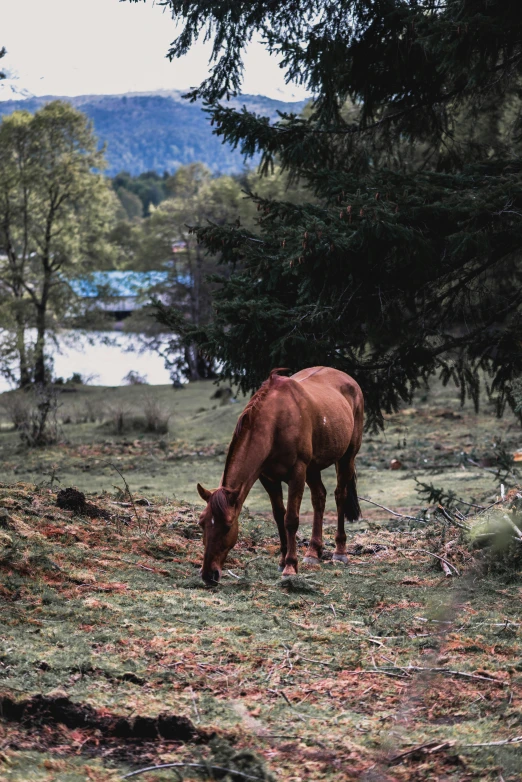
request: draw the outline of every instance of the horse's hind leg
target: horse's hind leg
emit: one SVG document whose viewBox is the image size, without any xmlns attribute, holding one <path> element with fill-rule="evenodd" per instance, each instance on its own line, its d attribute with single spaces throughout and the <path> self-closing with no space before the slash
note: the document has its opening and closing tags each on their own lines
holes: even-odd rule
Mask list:
<svg viewBox="0 0 522 782">
<path fill-rule="evenodd" d="M 285 564 L 285 560 L 287 552 L 287 537 L 285 527 L 285 517 L 286 511 L 283 499 L 282 485 L 280 481 L 272 481 L 264 476 L 260 476 L 260 481 L 267 492 L 271 502 L 274 519 L 276 522 L 280 538 L 281 548 L 281 554 L 279 570 L 283 571 Z"/>
<path fill-rule="evenodd" d="M 321 558 L 323 545 L 322 543 L 323 519 L 326 501 L 326 490 L 322 482 L 319 470 L 309 467 L 307 471 L 306 480 L 311 492 L 312 505 L 314 510 L 312 532 L 310 542 L 304 558 L 303 562 L 307 564 L 319 564 Z"/>
<path fill-rule="evenodd" d="M 335 538 L 336 547 L 333 556 L 333 560 L 347 563 L 346 546 L 345 519 L 349 521 L 357 521 L 360 516 L 360 509 L 357 495 L 355 465 L 355 450 L 349 449 L 336 466 L 337 474 L 337 486 L 335 491 L 338 519 L 337 532 Z"/>
</svg>

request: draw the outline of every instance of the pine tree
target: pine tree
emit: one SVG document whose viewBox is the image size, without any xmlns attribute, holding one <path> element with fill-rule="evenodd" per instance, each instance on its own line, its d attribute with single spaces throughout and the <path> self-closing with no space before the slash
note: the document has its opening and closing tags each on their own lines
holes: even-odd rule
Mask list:
<svg viewBox="0 0 522 782">
<path fill-rule="evenodd" d="M 213 39 L 214 66 L 208 79 L 186 97 L 204 102 L 217 134 L 249 156 L 261 152 L 264 172 L 276 163 L 310 188 L 316 198 L 298 204 L 252 195 L 259 211 L 258 225 L 253 231 L 237 226 L 196 226 L 197 238 L 231 270 L 215 294 L 213 324 L 190 335 L 222 363 L 225 375 L 246 389 L 255 388 L 273 366 L 331 365 L 345 370 L 362 384 L 372 422 L 382 423 L 382 411 L 391 411 L 435 372 L 454 379 L 478 406 L 480 370 L 489 375 L 489 391 L 496 394 L 500 412 L 512 398 L 511 385 L 522 374 L 521 249 L 522 243 L 522 160 L 520 155 L 522 67 L 522 17 L 517 3 L 507 0 L 259 0 L 252 2 L 191 0 L 165 0 L 182 29 L 168 56 L 183 56 L 201 34 Z M 258 34 L 272 53 L 280 55 L 288 78 L 304 83 L 316 97 L 305 115 L 281 115 L 278 122 L 230 107 L 225 100 L 240 90 L 244 46 Z M 175 312 L 161 309 L 159 319 L 175 328 L 181 326 Z"/>
</svg>

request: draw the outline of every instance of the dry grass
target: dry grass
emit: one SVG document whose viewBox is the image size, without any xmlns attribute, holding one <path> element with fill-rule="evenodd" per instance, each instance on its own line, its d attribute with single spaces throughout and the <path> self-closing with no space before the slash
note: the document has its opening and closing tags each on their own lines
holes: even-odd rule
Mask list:
<svg viewBox="0 0 522 782">
<path fill-rule="evenodd" d="M 202 762 L 239 769 L 262 779 L 265 771 L 280 779 L 417 781 L 422 780 L 519 780 L 519 746 L 473 747 L 469 745 L 507 740 L 522 733 L 521 587 L 483 569 L 462 544 L 461 532 L 434 524 L 427 530 L 376 528 L 351 535 L 349 567 L 328 564 L 303 568 L 298 579 L 281 584 L 277 571 L 276 532 L 264 516 L 243 514 L 239 544 L 228 561 L 222 586 L 205 590 L 198 576 L 202 547 L 196 509 L 188 504 L 150 499 L 153 505 L 137 504 L 139 522 L 131 509 L 106 495 L 88 498 L 111 516 L 108 520 L 79 517 L 57 508 L 55 493 L 25 484 L 0 488 L 0 554 L 2 639 L 0 643 L 1 692 L 13 700 L 64 697 L 91 716 L 83 727 L 65 725 L 43 709 L 30 720 L 0 722 L 0 778 L 20 782 L 37 768 L 41 779 L 112 780 L 135 768 L 172 761 Z M 202 738 L 180 741 L 146 733 L 159 714 L 189 719 Z M 124 738 L 91 726 L 116 715 L 128 720 L 135 738 Z M 441 545 L 462 576 L 446 578 L 438 561 L 427 553 Z M 148 781 L 173 778 L 156 772 L 140 777 Z M 425 749 L 398 757 L 417 746 Z M 199 777 L 185 770 L 186 780 Z"/>
</svg>

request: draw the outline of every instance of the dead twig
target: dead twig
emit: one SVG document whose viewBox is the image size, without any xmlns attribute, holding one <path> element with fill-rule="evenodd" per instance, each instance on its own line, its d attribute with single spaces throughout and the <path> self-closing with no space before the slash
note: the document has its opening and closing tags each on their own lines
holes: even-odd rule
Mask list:
<svg viewBox="0 0 522 782">
<path fill-rule="evenodd" d="M 442 561 L 441 566 L 447 578 L 448 577 L 452 577 L 454 575 L 453 574 L 450 568 L 446 562 Z"/>
<path fill-rule="evenodd" d="M 504 518 L 508 523 L 514 531 L 517 537 L 521 540 L 522 540 L 522 533 L 518 526 L 506 515 L 505 514 Z"/>
<path fill-rule="evenodd" d="M 447 560 L 440 556 L 434 553 L 424 549 L 412 548 L 399 548 L 396 550 L 402 551 L 406 551 L 424 553 L 429 555 L 435 558 L 444 563 L 450 568 L 455 571 L 458 576 L 460 576 L 458 569 L 451 563 Z"/>
<path fill-rule="evenodd" d="M 404 514 L 399 513 L 369 499 L 359 496 L 358 499 L 371 504 L 382 509 L 396 517 L 402 518 L 419 522 L 425 524 L 427 523 L 425 519 L 423 519 Z"/>
<path fill-rule="evenodd" d="M 404 671 L 435 673 L 440 673 L 452 676 L 467 678 L 475 680 L 485 681 L 496 684 L 500 686 L 506 686 L 507 683 L 493 677 L 484 676 L 440 667 L 426 667 L 409 665 L 403 668 L 395 665 L 392 667 L 397 670 Z M 381 668 L 382 672 L 387 669 Z"/>
<path fill-rule="evenodd" d="M 141 534 L 141 520 L 137 511 L 133 496 L 131 492 L 127 481 L 122 473 L 117 466 L 112 463 L 108 461 L 104 463 L 113 468 L 120 476 L 125 484 L 126 490 L 133 508 L 138 524 L 138 529 Z"/>
<path fill-rule="evenodd" d="M 432 754 L 446 749 L 455 747 L 464 748 L 473 748 L 514 745 L 522 743 L 522 736 L 515 736 L 504 740 L 476 743 L 463 743 L 453 740 L 442 741 L 435 740 L 416 746 L 393 757 L 388 760 L 389 765 L 397 763 L 408 757 L 420 752 L 427 754 Z"/>
<path fill-rule="evenodd" d="M 259 780 L 259 782 L 264 782 L 264 777 L 249 775 L 239 770 L 226 768 L 209 764 L 199 763 L 190 763 L 179 762 L 175 763 L 170 763 L 151 766 L 131 772 L 123 776 L 122 779 L 126 779 L 137 775 L 152 771 L 170 768 L 174 769 L 179 768 L 195 768 L 223 772 L 246 779 L 255 780 Z"/>
<path fill-rule="evenodd" d="M 455 526 L 459 528 L 464 530 L 469 531 L 470 527 L 467 524 L 459 522 L 451 516 L 451 515 L 443 506 L 439 504 L 436 509 L 443 515 L 445 519 Z"/>
<path fill-rule="evenodd" d="M 398 763 L 404 759 L 413 755 L 419 752 L 423 752 L 426 754 L 434 753 L 442 750 L 454 745 L 451 741 L 442 742 L 442 743 L 435 740 L 416 746 L 409 750 L 407 750 L 391 758 L 387 761 L 389 766 L 390 765 Z"/>
<path fill-rule="evenodd" d="M 292 710 L 297 717 L 303 721 L 307 721 L 305 719 L 291 702 L 287 696 L 282 690 L 268 689 L 268 692 L 281 696 Z"/>
<path fill-rule="evenodd" d="M 467 748 L 476 747 L 504 746 L 512 744 L 517 744 L 522 743 L 522 736 L 516 736 L 508 739 L 496 741 L 480 743 L 474 743 L 458 744 L 459 747 L 469 747 Z"/>
</svg>

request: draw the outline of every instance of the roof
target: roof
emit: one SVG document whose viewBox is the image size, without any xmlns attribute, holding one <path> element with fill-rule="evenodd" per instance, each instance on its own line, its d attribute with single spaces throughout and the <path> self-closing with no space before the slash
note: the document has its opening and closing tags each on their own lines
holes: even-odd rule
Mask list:
<svg viewBox="0 0 522 782">
<path fill-rule="evenodd" d="M 70 280 L 69 285 L 75 294 L 83 298 L 96 298 L 103 295 L 120 298 L 131 298 L 145 294 L 154 286 L 164 283 L 169 276 L 168 272 L 158 271 L 143 272 L 127 271 L 97 271 L 87 276 Z"/>
</svg>

